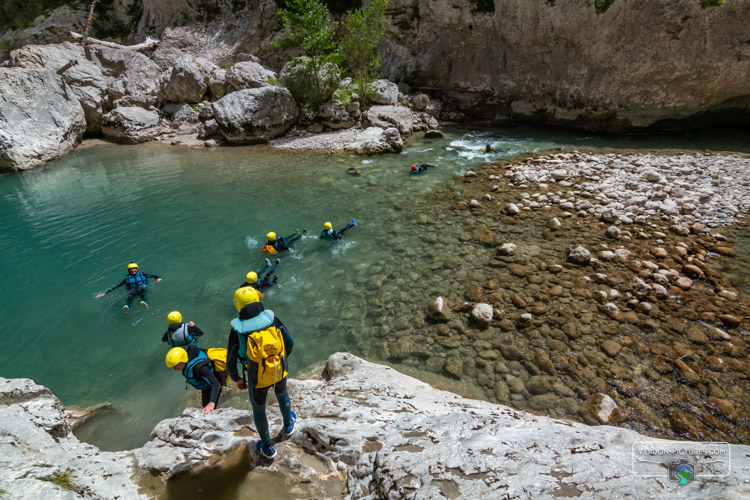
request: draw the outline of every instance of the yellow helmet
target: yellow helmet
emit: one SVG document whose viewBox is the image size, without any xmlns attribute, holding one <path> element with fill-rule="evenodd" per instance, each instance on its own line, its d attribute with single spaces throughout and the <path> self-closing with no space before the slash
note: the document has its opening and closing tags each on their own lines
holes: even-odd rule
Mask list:
<svg viewBox="0 0 750 500">
<path fill-rule="evenodd" d="M 332 228 L 333 227 L 331 222 L 325 222 L 324 225 L 324 229 L 327 230 L 331 230 Z"/>
<path fill-rule="evenodd" d="M 174 347 L 168 352 L 166 356 L 165 363 L 167 367 L 172 368 L 179 363 L 188 363 L 188 355 L 186 350 L 181 347 Z"/>
<path fill-rule="evenodd" d="M 246 276 L 246 282 L 251 283 L 251 284 L 256 282 L 257 280 L 257 273 L 256 273 L 252 271 L 250 272 L 248 272 Z"/>
<path fill-rule="evenodd" d="M 173 311 L 168 314 L 167 318 L 168 324 L 172 325 L 173 324 L 178 324 L 182 323 L 182 316 L 180 312 L 178 311 Z"/>
<path fill-rule="evenodd" d="M 266 236 L 268 241 L 275 241 L 276 239 L 276 233 L 274 232 L 268 232 Z"/>
<path fill-rule="evenodd" d="M 258 292 L 252 287 L 246 287 L 240 288 L 235 291 L 233 301 L 235 307 L 238 312 L 242 310 L 245 306 L 251 303 L 258 302 L 259 300 Z"/>
<path fill-rule="evenodd" d="M 127 267 L 128 270 L 133 269 L 133 268 L 138 269 L 138 265 L 136 263 L 132 262 L 130 262 Z"/>
</svg>

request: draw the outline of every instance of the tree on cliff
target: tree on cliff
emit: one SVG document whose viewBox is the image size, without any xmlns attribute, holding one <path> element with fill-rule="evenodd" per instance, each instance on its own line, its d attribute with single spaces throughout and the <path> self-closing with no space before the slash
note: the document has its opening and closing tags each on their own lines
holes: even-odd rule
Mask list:
<svg viewBox="0 0 750 500">
<path fill-rule="evenodd" d="M 360 100 L 364 105 L 367 101 L 368 85 L 377 77 L 376 70 L 380 64 L 382 55 L 377 47 L 384 36 L 389 25 L 389 19 L 385 12 L 388 6 L 387 0 L 373 0 L 369 6 L 363 10 L 358 9 L 348 15 L 343 24 L 345 34 L 341 42 L 341 46 L 344 58 L 354 77 L 355 82 L 359 85 Z"/>
<path fill-rule="evenodd" d="M 272 45 L 279 48 L 300 48 L 305 56 L 296 58 L 288 63 L 289 71 L 282 71 L 286 86 L 298 102 L 316 107 L 329 99 L 336 87 L 340 78 L 342 57 L 338 45 L 334 39 L 338 23 L 330 19 L 328 8 L 319 0 L 288 0 L 286 9 L 280 9 L 278 13 L 282 19 L 285 28 L 290 28 L 290 32 L 286 37 L 273 41 Z"/>
</svg>

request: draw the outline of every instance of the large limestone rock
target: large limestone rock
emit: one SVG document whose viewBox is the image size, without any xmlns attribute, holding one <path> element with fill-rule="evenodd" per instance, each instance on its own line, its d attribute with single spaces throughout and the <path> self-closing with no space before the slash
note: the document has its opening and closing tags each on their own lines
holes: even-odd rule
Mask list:
<svg viewBox="0 0 750 500">
<path fill-rule="evenodd" d="M 10 498 L 78 498 L 43 479 L 71 469 L 71 484 L 95 498 L 142 498 L 133 482 L 134 475 L 156 475 L 156 479 L 178 481 L 186 473 L 196 473 L 235 459 L 245 447 L 250 471 L 238 487 L 262 493 L 267 482 L 297 498 L 359 498 L 383 498 L 398 497 L 467 499 L 503 497 L 547 497 L 572 496 L 645 498 L 655 491 L 675 491 L 662 464 L 647 465 L 655 476 L 633 479 L 633 445 L 643 441 L 673 445 L 673 441 L 653 439 L 629 430 L 605 426 L 589 427 L 583 424 L 525 413 L 484 401 L 471 400 L 436 389 L 385 366 L 375 365 L 346 353 L 331 355 L 320 376 L 309 380 L 289 380 L 290 399 L 298 418 L 294 436 L 274 443 L 279 455 L 273 462 L 257 457 L 253 444 L 257 438 L 246 392 L 227 390 L 222 397 L 222 408 L 211 415 L 203 415 L 199 408 L 187 408 L 180 417 L 160 422 L 143 448 L 130 452 L 108 453 L 78 442 L 67 430 L 63 406 L 50 392 L 28 380 L 0 381 L 0 486 Z M 700 489 L 679 491 L 688 498 L 743 498 L 750 495 L 750 488 L 743 479 L 750 466 L 750 446 L 731 445 L 732 474 L 722 477 L 701 477 Z M 272 396 L 267 409 L 272 437 L 282 426 L 280 415 Z M 462 359 L 456 355 L 450 358 L 452 372 L 461 373 Z"/>
<path fill-rule="evenodd" d="M 213 104 L 214 115 L 224 137 L 232 144 L 249 144 L 265 142 L 286 132 L 296 121 L 299 114 L 299 110 L 291 94 L 287 89 L 273 86 L 265 86 L 260 88 L 240 90 L 223 97 Z"/>
<path fill-rule="evenodd" d="M 353 117 L 339 102 L 331 101 L 322 105 L 317 113 L 317 117 L 322 124 L 333 130 L 353 127 L 354 123 Z"/>
<path fill-rule="evenodd" d="M 85 113 L 87 132 L 96 132 L 100 130 L 101 117 L 104 111 L 102 106 L 109 84 L 103 73 L 100 65 L 87 59 L 82 46 L 66 42 L 61 44 L 43 45 L 29 45 L 11 52 L 9 64 L 14 67 L 35 68 L 45 68 L 49 70 L 56 71 L 64 67 L 72 61 L 76 63 L 61 74 L 63 80 L 68 84 L 83 108 Z"/>
<path fill-rule="evenodd" d="M 165 99 L 172 102 L 177 102 L 196 103 L 201 102 L 209 87 L 209 76 L 211 71 L 217 67 L 207 60 L 190 56 L 183 56 L 174 62 L 173 66 L 166 73 L 164 79 L 164 84 L 162 91 Z"/>
<path fill-rule="evenodd" d="M 164 420 L 153 430 L 149 442 L 140 450 L 139 466 L 154 474 L 164 474 L 169 477 L 184 471 L 196 472 L 214 465 L 224 456 L 248 444 L 250 437 L 247 431 L 254 428 L 252 414 L 247 411 L 230 408 L 222 409 L 205 417 L 200 408 L 187 408 L 180 417 Z"/>
<path fill-rule="evenodd" d="M 41 69 L 11 68 L 0 68 L 0 170 L 28 169 L 60 157 L 72 150 L 80 141 L 86 126 L 84 111 L 70 88 L 54 71 Z"/>
<path fill-rule="evenodd" d="M 398 86 L 394 83 L 384 79 L 380 79 L 373 82 L 368 89 L 370 93 L 368 98 L 374 103 L 384 105 L 393 105 L 397 104 L 399 95 Z"/>
<path fill-rule="evenodd" d="M 136 452 L 103 452 L 93 446 L 80 442 L 71 432 L 66 413 L 59 399 L 47 389 L 28 379 L 0 379 L 0 490 L 4 499 L 53 498 L 122 498 L 145 499 L 150 497 L 141 492 L 134 478 L 136 472 Z M 52 483 L 54 479 L 63 475 L 69 473 L 68 488 Z"/>
<path fill-rule="evenodd" d="M 146 56 L 135 51 L 114 49 L 100 46 L 90 45 L 86 47 L 87 58 L 101 65 L 103 74 L 109 79 L 106 110 L 121 106 L 151 105 L 156 102 L 162 79 L 162 71 L 159 66 Z"/>
<path fill-rule="evenodd" d="M 408 107 L 402 106 L 373 106 L 366 111 L 366 118 L 372 126 L 384 128 L 396 127 L 403 136 L 411 135 L 413 131 L 413 126 L 414 120 L 412 112 Z"/>
<path fill-rule="evenodd" d="M 130 107 L 119 107 L 108 113 L 102 118 L 102 133 L 106 138 L 117 142 L 129 144 L 134 144 L 148 141 L 156 137 L 161 131 L 159 114 L 155 111 L 145 109 L 135 106 Z"/>
<path fill-rule="evenodd" d="M 229 92 L 249 88 L 256 88 L 269 85 L 277 79 L 277 74 L 271 70 L 256 62 L 250 61 L 244 61 L 237 63 L 226 71 L 225 80 L 226 85 Z"/>
<path fill-rule="evenodd" d="M 345 144 L 344 149 L 367 155 L 375 155 L 387 152 L 400 152 L 403 148 L 403 140 L 398 130 L 392 127 L 384 129 L 379 127 L 370 127 L 360 132 L 353 140 Z"/>
<path fill-rule="evenodd" d="M 280 454 L 287 454 L 293 444 L 324 456 L 336 464 L 345 464 L 348 471 L 347 489 L 357 498 L 388 498 L 397 490 L 400 496 L 420 498 L 496 498 L 501 491 L 503 497 L 555 498 L 560 496 L 562 475 L 566 496 L 617 497 L 644 498 L 652 492 L 674 490 L 663 467 L 655 466 L 659 477 L 643 477 L 633 480 L 633 445 L 641 441 L 673 442 L 646 437 L 630 430 L 605 426 L 591 427 L 570 421 L 536 416 L 491 403 L 471 400 L 438 390 L 386 367 L 374 365 L 349 354 L 338 353 L 330 357 L 323 372 L 323 380 L 294 381 L 291 400 L 299 418 L 297 431 L 291 440 L 276 446 Z M 743 480 L 744 475 L 732 473 L 727 477 L 701 478 L 702 490 L 687 494 L 699 499 L 715 495 L 744 497 L 750 493 L 750 488 Z M 732 445 L 732 471 L 747 471 L 749 446 Z M 279 471 L 280 466 L 278 458 L 270 469 Z"/>
</svg>

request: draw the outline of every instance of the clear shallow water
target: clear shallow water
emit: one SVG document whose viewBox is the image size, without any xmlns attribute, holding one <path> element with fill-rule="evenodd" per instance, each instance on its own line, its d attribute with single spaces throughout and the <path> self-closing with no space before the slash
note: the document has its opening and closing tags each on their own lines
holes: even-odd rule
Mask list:
<svg viewBox="0 0 750 500">
<path fill-rule="evenodd" d="M 428 259 L 429 242 L 411 240 L 411 211 L 449 210 L 448 204 L 430 206 L 425 200 L 466 170 L 518 154 L 562 147 L 742 149 L 728 136 L 713 138 L 605 138 L 547 130 L 521 128 L 448 134 L 443 140 L 417 141 L 402 154 L 369 158 L 276 151 L 260 148 L 185 149 L 152 144 L 133 146 L 103 145 L 80 150 L 41 169 L 16 175 L 0 175 L 0 251 L 3 256 L 1 317 L 6 331 L 0 358 L 3 377 L 30 377 L 51 388 L 67 404 L 90 405 L 104 401 L 112 402 L 114 409 L 78 436 L 105 449 L 123 449 L 141 446 L 158 420 L 180 414 L 187 395 L 182 377 L 163 365 L 167 346 L 160 341 L 169 311 L 176 309 L 207 332 L 200 345 L 224 347 L 234 310 L 230 297 L 249 270 L 257 270 L 264 257 L 260 250 L 265 234 L 272 230 L 281 235 L 306 226 L 310 231 L 293 253 L 280 255 L 279 286 L 270 289 L 264 302 L 287 324 L 296 342 L 291 375 L 337 351 L 358 352 L 357 335 L 368 326 L 368 300 L 386 300 L 389 294 L 374 294 L 390 276 L 400 276 L 397 286 L 408 292 L 414 260 Z M 136 260 L 144 272 L 161 275 L 165 280 L 150 286 L 150 308 L 121 313 L 126 293 L 122 288 L 98 300 L 93 296 L 123 279 L 127 261 Z M 316 239 L 326 219 L 339 229 L 354 216 L 359 224 L 342 243 L 323 242 Z M 408 165 L 423 162 L 440 165 L 420 175 L 408 175 Z M 395 242 L 409 242 L 410 251 L 394 262 L 391 249 Z M 486 156 L 478 153 L 490 141 L 498 153 Z M 359 168 L 361 176 L 346 174 L 349 167 Z"/>
</svg>

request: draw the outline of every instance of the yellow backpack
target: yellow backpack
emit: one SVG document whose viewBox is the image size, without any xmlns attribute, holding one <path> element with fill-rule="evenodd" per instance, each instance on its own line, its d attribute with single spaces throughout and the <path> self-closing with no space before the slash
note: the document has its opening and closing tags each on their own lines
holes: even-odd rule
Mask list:
<svg viewBox="0 0 750 500">
<path fill-rule="evenodd" d="M 288 373 L 284 370 L 285 360 L 285 349 L 281 331 L 273 326 L 268 327 L 268 328 L 250 333 L 247 338 L 247 356 L 249 360 L 258 364 L 257 382 L 254 388 L 262 388 L 270 386 L 284 379 Z"/>
<path fill-rule="evenodd" d="M 227 350 L 224 348 L 209 348 L 206 353 L 212 364 L 215 375 L 220 382 L 222 386 L 226 386 L 230 378 L 226 371 Z"/>
</svg>

